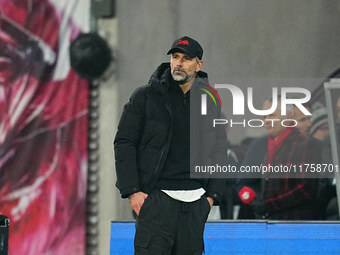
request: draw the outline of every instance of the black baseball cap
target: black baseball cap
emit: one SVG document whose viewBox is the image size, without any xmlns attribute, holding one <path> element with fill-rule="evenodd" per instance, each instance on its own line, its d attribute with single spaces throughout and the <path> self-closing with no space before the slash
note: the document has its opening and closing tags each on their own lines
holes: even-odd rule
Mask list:
<svg viewBox="0 0 340 255">
<path fill-rule="evenodd" d="M 197 57 L 200 59 L 202 59 L 203 54 L 203 50 L 200 44 L 195 40 L 187 36 L 184 36 L 174 41 L 174 42 L 171 48 L 168 52 L 167 55 L 171 54 L 175 52 L 181 52 L 186 54 L 190 57 Z"/>
</svg>

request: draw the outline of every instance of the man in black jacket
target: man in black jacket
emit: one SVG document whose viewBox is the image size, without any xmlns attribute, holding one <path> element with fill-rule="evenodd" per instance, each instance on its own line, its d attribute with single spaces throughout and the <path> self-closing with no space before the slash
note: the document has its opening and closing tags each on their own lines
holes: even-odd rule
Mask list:
<svg viewBox="0 0 340 255">
<path fill-rule="evenodd" d="M 241 180 L 239 184 L 243 184 L 244 187 L 239 191 L 239 197 L 244 204 L 253 206 L 255 217 L 259 219 L 284 220 L 313 220 L 314 216 L 313 205 L 318 187 L 318 182 L 316 173 L 307 173 L 306 165 L 320 163 L 320 153 L 314 142 L 307 137 L 296 127 L 291 127 L 283 126 L 281 122 L 286 119 L 291 119 L 294 111 L 293 107 L 287 107 L 287 115 L 281 114 L 280 97 L 278 106 L 274 112 L 269 115 L 264 116 L 265 126 L 268 135 L 260 138 L 256 138 L 249 147 L 243 163 L 244 166 L 251 166 L 266 167 L 270 166 L 279 170 L 278 166 L 283 166 L 287 167 L 294 166 L 300 167 L 300 171 L 282 171 L 268 170 L 264 175 L 259 175 L 260 179 L 247 179 Z M 265 101 L 263 109 L 266 110 L 271 108 L 273 103 L 271 99 Z M 250 209 L 247 205 L 245 208 Z M 271 120 L 279 120 L 275 122 Z"/>
<path fill-rule="evenodd" d="M 190 164 L 203 155 L 210 163 L 212 157 L 217 157 L 216 148 L 224 155 L 226 138 L 224 132 L 209 132 L 204 128 L 204 135 L 212 147 L 206 146 L 202 149 L 190 148 L 190 136 L 203 128 L 198 125 L 193 125 L 190 98 L 198 94 L 199 88 L 205 84 L 207 77 L 206 73 L 200 71 L 203 65 L 202 57 L 203 50 L 199 43 L 191 38 L 185 36 L 175 41 L 168 52 L 171 56 L 171 61 L 160 65 L 151 77 L 149 83 L 135 91 L 123 111 L 114 143 L 117 175 L 117 185 L 123 198 L 129 198 L 130 204 L 136 215 L 135 254 L 201 254 L 204 249 L 203 238 L 204 225 L 211 207 L 214 203 L 218 205 L 223 189 L 223 181 L 215 179 L 190 178 Z M 211 111 L 213 116 L 217 116 L 220 112 L 220 107 L 215 108 Z"/>
</svg>

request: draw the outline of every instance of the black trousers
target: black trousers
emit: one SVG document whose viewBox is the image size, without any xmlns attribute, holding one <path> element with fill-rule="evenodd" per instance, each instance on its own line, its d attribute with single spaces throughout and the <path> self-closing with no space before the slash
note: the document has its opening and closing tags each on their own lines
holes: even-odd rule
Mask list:
<svg viewBox="0 0 340 255">
<path fill-rule="evenodd" d="M 147 198 L 144 203 L 136 220 L 136 231 L 134 243 L 135 249 L 135 255 L 201 255 L 204 250 L 203 234 L 205 225 L 210 209 L 210 205 L 205 196 L 198 200 L 193 202 L 182 202 L 173 199 L 160 190 L 154 190 Z"/>
</svg>

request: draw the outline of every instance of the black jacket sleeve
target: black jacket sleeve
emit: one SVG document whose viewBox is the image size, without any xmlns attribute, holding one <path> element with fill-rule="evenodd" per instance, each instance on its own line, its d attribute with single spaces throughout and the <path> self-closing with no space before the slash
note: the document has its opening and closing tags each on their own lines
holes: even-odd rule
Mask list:
<svg viewBox="0 0 340 255">
<path fill-rule="evenodd" d="M 122 115 L 118 126 L 118 130 L 114 142 L 115 160 L 117 179 L 116 185 L 120 191 L 122 198 L 126 198 L 131 194 L 140 191 L 137 163 L 137 153 L 139 141 L 144 128 L 145 118 L 145 100 L 146 86 L 137 89 L 132 95 L 128 103 L 124 107 Z"/>
</svg>

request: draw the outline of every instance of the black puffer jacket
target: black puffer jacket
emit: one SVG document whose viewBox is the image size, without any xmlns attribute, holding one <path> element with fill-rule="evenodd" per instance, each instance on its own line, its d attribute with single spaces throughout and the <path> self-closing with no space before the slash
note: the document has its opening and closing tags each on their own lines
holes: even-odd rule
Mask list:
<svg viewBox="0 0 340 255">
<path fill-rule="evenodd" d="M 163 167 L 169 150 L 172 133 L 172 114 L 168 94 L 170 83 L 170 67 L 169 63 L 162 63 L 151 77 L 148 84 L 135 90 L 131 97 L 129 102 L 125 105 L 122 113 L 114 143 L 117 178 L 117 185 L 123 198 L 127 197 L 131 194 L 140 191 L 148 193 L 154 188 L 158 177 Z M 195 117 L 200 115 L 200 105 L 191 118 L 191 130 L 194 130 L 193 135 L 199 136 L 199 130 L 204 129 L 204 136 L 210 146 L 202 146 L 205 148 L 196 148 L 191 151 L 193 160 L 192 163 L 201 160 L 202 155 L 206 158 L 205 162 L 210 163 L 215 162 L 211 157 L 219 158 L 219 164 L 225 164 L 226 136 L 222 126 L 210 131 L 203 125 L 199 129 L 192 121 Z M 224 185 L 223 180 L 201 178 L 202 186 L 207 191 L 207 195 L 213 197 L 218 204 Z M 202 71 L 198 72 L 195 84 L 190 91 L 192 95 L 198 95 L 202 91 L 198 89 L 203 79 L 207 79 L 207 75 Z M 212 118 L 220 118 L 220 108 L 214 105 L 210 105 L 208 100 L 209 125 L 212 126 Z M 213 154 L 210 158 L 209 154 Z"/>
</svg>

